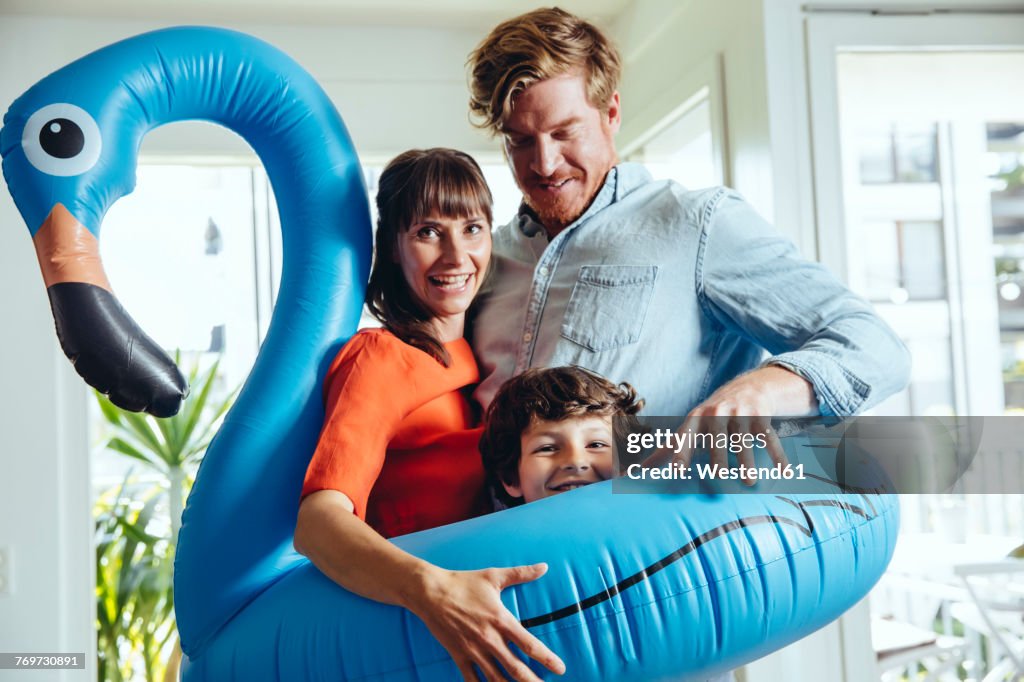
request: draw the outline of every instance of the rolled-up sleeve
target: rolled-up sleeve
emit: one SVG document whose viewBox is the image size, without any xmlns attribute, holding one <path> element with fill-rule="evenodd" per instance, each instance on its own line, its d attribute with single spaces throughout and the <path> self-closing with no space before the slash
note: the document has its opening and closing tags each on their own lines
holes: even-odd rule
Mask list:
<svg viewBox="0 0 1024 682">
<path fill-rule="evenodd" d="M 779 365 L 799 374 L 813 385 L 822 415 L 847 416 L 863 411 L 905 387 L 909 379 L 910 354 L 892 329 L 876 314 L 869 303 L 846 288 L 823 265 L 802 258 L 796 247 L 735 193 L 725 192 L 712 202 L 704 213 L 698 262 L 698 297 L 706 313 L 732 332 L 746 336 L 773 354 L 765 363 Z"/>
</svg>

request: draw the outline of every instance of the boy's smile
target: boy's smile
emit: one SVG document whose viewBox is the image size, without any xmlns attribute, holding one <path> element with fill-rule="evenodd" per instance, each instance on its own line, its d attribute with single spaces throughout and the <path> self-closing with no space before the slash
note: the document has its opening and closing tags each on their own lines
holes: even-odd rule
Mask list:
<svg viewBox="0 0 1024 682">
<path fill-rule="evenodd" d="M 519 485 L 503 484 L 512 497 L 522 497 L 527 503 L 611 478 L 614 470 L 612 443 L 613 434 L 611 417 L 597 415 L 552 421 L 534 419 L 520 436 Z"/>
</svg>

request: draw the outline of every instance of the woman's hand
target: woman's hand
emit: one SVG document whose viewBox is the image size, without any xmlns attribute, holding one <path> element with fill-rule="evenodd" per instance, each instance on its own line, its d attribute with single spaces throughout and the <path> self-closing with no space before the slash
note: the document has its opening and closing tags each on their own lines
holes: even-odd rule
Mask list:
<svg viewBox="0 0 1024 682">
<path fill-rule="evenodd" d="M 505 587 L 535 580 L 547 572 L 546 564 L 470 571 L 452 571 L 440 568 L 407 553 L 383 538 L 353 514 L 354 505 L 345 494 L 334 490 L 320 490 L 309 495 L 301 501 L 294 541 L 296 549 L 307 556 L 326 575 L 344 588 L 373 600 L 404 607 L 416 614 L 451 655 L 467 681 L 477 681 L 474 664 L 481 669 L 488 681 L 500 682 L 506 679 L 500 671 L 498 663 L 518 682 L 539 682 L 539 678 L 509 650 L 509 641 L 556 674 L 564 674 L 565 664 L 538 639 L 527 631 L 503 605 L 499 595 Z"/>
<path fill-rule="evenodd" d="M 540 678 L 510 650 L 509 642 L 556 674 L 564 674 L 565 666 L 561 659 L 537 638 L 526 630 L 501 602 L 500 593 L 506 587 L 535 580 L 547 572 L 547 565 L 542 563 L 526 566 L 465 571 L 449 571 L 428 564 L 408 596 L 406 606 L 424 621 L 430 631 L 450 654 L 467 682 L 479 680 L 473 666 L 480 669 L 488 682 L 500 682 L 506 679 L 498 664 L 517 682 L 540 682 Z"/>
</svg>

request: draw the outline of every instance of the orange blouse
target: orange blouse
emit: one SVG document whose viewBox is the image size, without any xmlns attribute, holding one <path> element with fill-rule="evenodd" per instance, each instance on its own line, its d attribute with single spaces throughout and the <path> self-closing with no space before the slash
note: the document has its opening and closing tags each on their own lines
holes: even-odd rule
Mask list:
<svg viewBox="0 0 1024 682">
<path fill-rule="evenodd" d="M 481 428 L 474 428 L 471 406 L 461 389 L 479 381 L 479 372 L 468 343 L 461 339 L 445 344 L 453 362 L 447 369 L 425 352 L 407 344 L 383 329 L 359 331 L 336 355 L 325 380 L 326 417 L 320 438 L 305 478 L 303 496 L 322 489 L 340 490 L 353 501 L 355 513 L 387 538 L 464 520 L 490 511 L 481 458 L 477 449 Z"/>
</svg>

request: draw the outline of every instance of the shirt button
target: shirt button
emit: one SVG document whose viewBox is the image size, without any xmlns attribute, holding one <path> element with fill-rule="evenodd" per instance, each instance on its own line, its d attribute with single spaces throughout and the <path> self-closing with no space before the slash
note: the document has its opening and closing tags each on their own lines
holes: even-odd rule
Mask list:
<svg viewBox="0 0 1024 682">
<path fill-rule="evenodd" d="M 548 267 L 544 266 L 542 266 L 538 271 L 540 276 L 542 277 L 546 277 L 548 276 L 550 271 L 549 271 Z"/>
<path fill-rule="evenodd" d="M 525 332 L 523 336 L 523 341 L 527 343 L 531 341 L 533 337 L 532 333 L 530 332 Z"/>
</svg>

